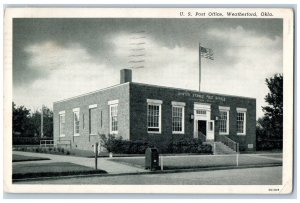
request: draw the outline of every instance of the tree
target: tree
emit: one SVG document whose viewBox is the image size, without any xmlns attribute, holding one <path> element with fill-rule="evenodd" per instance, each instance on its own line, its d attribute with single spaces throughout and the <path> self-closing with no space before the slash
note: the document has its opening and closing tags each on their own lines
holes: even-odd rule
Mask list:
<svg viewBox="0 0 300 203">
<path fill-rule="evenodd" d="M 40 136 L 41 134 L 41 112 L 38 110 L 36 110 L 36 111 L 32 113 L 30 120 L 30 127 L 31 135 L 33 135 L 35 137 L 42 137 Z"/>
<path fill-rule="evenodd" d="M 264 112 L 264 116 L 258 119 L 257 124 L 256 130 L 257 138 L 257 148 L 270 148 L 268 149 L 277 148 L 282 148 L 283 128 L 283 74 L 275 74 L 274 76 L 266 79 L 266 83 L 270 92 L 265 96 L 265 100 L 268 105 L 261 108 Z"/>
<path fill-rule="evenodd" d="M 53 113 L 49 108 L 44 106 L 43 109 L 43 131 L 44 137 L 53 137 Z M 31 115 L 30 120 L 30 122 L 31 134 L 35 136 L 41 137 L 41 111 L 37 110 Z"/>
<path fill-rule="evenodd" d="M 13 135 L 18 135 L 27 136 L 29 128 L 28 128 L 30 121 L 30 110 L 26 108 L 23 106 L 16 107 L 16 105 L 13 101 L 12 105 L 13 107 L 12 112 L 13 110 L 13 127 L 12 132 L 13 130 Z"/>
<path fill-rule="evenodd" d="M 13 103 L 13 132 L 14 136 L 31 137 L 41 137 L 41 110 L 37 110 L 31 114 L 31 110 L 26 108 L 23 106 L 16 107 L 16 104 Z M 49 108 L 44 106 L 43 109 L 43 127 L 44 137 L 53 137 L 53 113 Z"/>
<path fill-rule="evenodd" d="M 265 100 L 269 105 L 262 108 L 266 117 L 265 120 L 267 120 L 271 123 L 268 125 L 268 129 L 271 133 L 272 132 L 269 136 L 277 139 L 282 139 L 283 129 L 283 75 L 281 74 L 275 74 L 274 76 L 268 79 L 266 79 L 266 83 L 268 87 L 270 92 L 266 95 Z"/>
</svg>

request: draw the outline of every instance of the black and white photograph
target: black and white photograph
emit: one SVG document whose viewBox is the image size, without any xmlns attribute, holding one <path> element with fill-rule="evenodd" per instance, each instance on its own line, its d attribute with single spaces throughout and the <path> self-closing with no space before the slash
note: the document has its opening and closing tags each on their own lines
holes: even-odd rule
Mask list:
<svg viewBox="0 0 300 203">
<path fill-rule="evenodd" d="M 77 192 L 82 187 L 84 192 L 101 193 L 118 191 L 136 193 L 232 193 L 285 194 L 292 192 L 293 135 L 293 9 L 250 9 L 168 8 L 78 9 L 16 9 L 6 10 L 5 23 L 4 76 L 5 134 L 5 184 L 7 192 L 41 192 Z"/>
</svg>

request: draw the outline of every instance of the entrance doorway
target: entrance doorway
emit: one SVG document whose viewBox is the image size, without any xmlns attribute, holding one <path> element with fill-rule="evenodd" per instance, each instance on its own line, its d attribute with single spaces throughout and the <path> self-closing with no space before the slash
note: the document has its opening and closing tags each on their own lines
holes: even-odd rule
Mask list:
<svg viewBox="0 0 300 203">
<path fill-rule="evenodd" d="M 194 106 L 194 138 L 198 138 L 204 141 L 205 142 L 214 140 L 214 120 L 210 120 L 212 119 L 211 114 L 211 106 L 210 104 L 200 103 L 196 103 L 195 101 Z"/>
<path fill-rule="evenodd" d="M 204 120 L 198 120 L 198 138 L 202 140 L 204 142 L 206 141 L 207 129 L 207 122 Z"/>
</svg>

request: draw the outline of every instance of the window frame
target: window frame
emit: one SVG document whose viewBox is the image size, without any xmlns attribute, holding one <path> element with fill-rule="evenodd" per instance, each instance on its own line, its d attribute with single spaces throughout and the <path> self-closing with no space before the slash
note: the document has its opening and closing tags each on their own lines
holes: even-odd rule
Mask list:
<svg viewBox="0 0 300 203">
<path fill-rule="evenodd" d="M 219 134 L 222 135 L 229 135 L 229 130 L 230 116 L 229 118 L 230 112 L 230 107 L 220 106 L 219 107 Z M 227 116 L 226 123 L 226 132 L 222 132 L 220 131 L 220 127 L 221 115 L 220 117 L 221 112 L 226 112 L 226 118 Z"/>
<path fill-rule="evenodd" d="M 184 117 L 185 119 L 185 103 L 183 102 L 177 102 L 173 101 L 172 104 L 172 134 L 185 134 L 185 124 L 184 119 L 185 121 Z M 173 108 L 180 108 L 182 113 L 181 116 L 182 116 L 181 119 L 181 131 L 174 131 L 173 128 L 174 127 L 173 124 L 174 124 L 173 121 L 174 113 Z"/>
<path fill-rule="evenodd" d="M 73 111 L 73 136 L 80 136 L 80 109 L 78 108 L 74 108 Z M 76 133 L 76 129 L 75 116 L 76 113 L 78 113 L 78 133 Z"/>
<path fill-rule="evenodd" d="M 59 137 L 65 137 L 65 111 L 61 111 L 60 113 L 59 111 Z M 64 126 L 64 132 L 62 135 L 61 130 L 61 119 L 62 115 L 64 118 L 64 124 L 63 122 Z"/>
<path fill-rule="evenodd" d="M 237 108 L 236 120 L 237 124 L 237 135 L 244 135 L 242 136 L 246 135 L 246 117 L 247 109 L 243 108 Z M 244 114 L 243 126 L 243 130 L 242 134 L 241 132 L 238 132 L 238 114 L 240 113 Z"/>
<path fill-rule="evenodd" d="M 109 108 L 109 130 L 110 134 L 118 134 L 119 125 L 117 124 L 119 124 L 118 121 L 118 105 L 119 101 L 117 100 L 113 100 L 108 102 Z M 112 108 L 115 107 L 117 108 L 116 115 L 117 121 L 116 119 L 117 123 L 116 124 L 117 130 L 113 130 L 112 119 Z"/>
<path fill-rule="evenodd" d="M 162 117 L 162 102 L 163 104 L 162 100 L 159 100 L 147 99 L 147 115 L 146 113 L 147 117 L 147 133 L 152 134 L 161 134 L 162 130 L 161 131 L 162 127 L 162 121 L 161 123 Z M 149 113 L 148 108 L 149 110 L 149 105 L 154 106 L 158 106 L 159 110 L 158 127 L 149 127 L 149 122 L 148 122 L 149 117 Z M 149 131 L 149 128 L 156 128 L 159 130 L 157 131 Z"/>
<path fill-rule="evenodd" d="M 94 113 L 97 114 L 97 104 L 92 104 L 94 105 L 89 105 L 89 135 L 97 135 L 97 133 L 93 134 L 92 133 L 91 128 L 92 124 L 91 119 L 92 119 L 91 114 L 91 110 L 94 109 L 95 109 L 96 112 Z M 96 129 L 97 132 L 97 127 L 95 127 Z M 97 118 L 96 121 L 97 123 Z"/>
</svg>

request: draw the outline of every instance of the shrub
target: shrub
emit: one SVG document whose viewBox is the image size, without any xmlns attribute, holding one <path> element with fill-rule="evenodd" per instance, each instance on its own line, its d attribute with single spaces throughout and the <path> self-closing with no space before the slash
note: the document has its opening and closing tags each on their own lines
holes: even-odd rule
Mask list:
<svg viewBox="0 0 300 203">
<path fill-rule="evenodd" d="M 100 137 L 102 146 L 107 149 L 108 152 L 118 153 L 135 154 L 144 154 L 146 149 L 149 147 L 154 147 L 151 144 L 142 140 L 133 141 L 125 140 L 120 136 L 121 137 L 116 137 L 113 135 L 108 135 L 108 137 L 105 136 L 107 135 L 101 134 Z"/>
<path fill-rule="evenodd" d="M 71 151 L 69 150 L 63 149 L 65 148 L 55 147 L 43 147 L 37 146 L 39 147 L 18 147 L 13 150 L 22 151 L 24 151 L 40 153 L 58 154 L 63 154 L 70 155 L 71 153 Z"/>
<path fill-rule="evenodd" d="M 282 149 L 283 142 L 281 141 L 283 140 L 278 140 L 262 139 L 258 139 L 256 143 L 256 149 L 259 150 L 278 150 Z"/>
<path fill-rule="evenodd" d="M 22 136 L 18 135 L 20 136 L 13 136 L 12 141 L 13 141 L 13 145 L 38 145 L 40 144 L 40 140 L 53 140 L 53 138 L 51 137 L 42 137 L 44 138 L 36 137 L 26 137 Z"/>
<path fill-rule="evenodd" d="M 27 147 L 18 147 L 14 149 L 17 151 L 27 151 L 26 148 Z"/>
<path fill-rule="evenodd" d="M 198 150 L 198 153 L 212 153 L 212 146 L 207 144 L 203 144 L 205 145 L 200 145 L 197 150 Z"/>
<path fill-rule="evenodd" d="M 170 151 L 168 152 L 179 153 L 189 153 L 193 147 L 195 145 L 194 140 L 188 139 L 179 139 L 181 140 L 177 140 L 170 143 L 168 148 Z"/>
<path fill-rule="evenodd" d="M 149 147 L 153 147 L 153 145 L 152 144 L 142 140 L 137 140 L 135 141 L 129 141 L 130 146 L 127 152 L 127 153 L 132 154 L 144 154 L 147 148 Z"/>
<path fill-rule="evenodd" d="M 182 139 L 170 143 L 168 147 L 168 152 L 171 153 L 212 153 L 212 146 L 207 144 L 203 145 L 201 140 L 195 139 Z"/>
<path fill-rule="evenodd" d="M 101 136 L 100 134 L 101 140 L 101 142 L 102 146 L 106 148 L 108 152 L 118 153 L 135 154 L 144 154 L 147 148 L 150 147 L 154 147 L 154 145 L 153 144 L 143 140 L 139 140 L 133 141 L 123 140 L 122 137 L 116 137 L 113 135 L 108 135 L 108 137 L 106 137 L 103 133 Z M 169 144 L 166 151 L 168 153 L 212 153 L 212 146 L 210 145 L 203 145 L 200 139 L 182 139 L 169 143 Z"/>
</svg>

